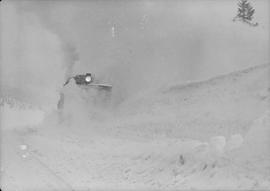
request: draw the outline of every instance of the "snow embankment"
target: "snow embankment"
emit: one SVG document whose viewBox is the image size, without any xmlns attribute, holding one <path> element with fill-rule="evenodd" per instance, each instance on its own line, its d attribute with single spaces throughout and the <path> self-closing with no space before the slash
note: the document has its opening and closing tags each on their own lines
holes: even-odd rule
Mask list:
<svg viewBox="0 0 270 191">
<path fill-rule="evenodd" d="M 201 82 L 194 82 L 186 84 L 176 84 L 137 96 L 135 96 L 122 104 L 119 110 L 120 114 L 124 120 L 121 120 L 122 126 L 126 128 L 128 124 L 135 131 L 139 133 L 144 132 L 154 136 L 158 132 L 161 136 L 165 135 L 171 137 L 185 137 L 206 140 L 213 136 L 223 135 L 227 138 L 234 134 L 245 134 L 249 128 L 249 124 L 262 115 L 267 109 L 269 105 L 269 64 L 265 64 L 232 73 Z"/>
<path fill-rule="evenodd" d="M 24 103 L 12 98 L 2 98 L 4 97 L 0 98 L 0 109 L 1 129 L 6 130 L 6 129 L 10 129 L 26 127 L 32 127 L 42 123 L 43 120 L 45 116 L 45 112 L 38 108 L 30 104 Z"/>
<path fill-rule="evenodd" d="M 268 157 L 269 161 L 270 159 L 270 112 L 268 109 L 262 116 L 255 120 L 254 121 L 251 125 L 250 129 L 246 135 L 245 138 L 243 145 L 242 152 L 241 151 L 242 156 L 246 157 L 247 158 L 258 158 Z"/>
</svg>

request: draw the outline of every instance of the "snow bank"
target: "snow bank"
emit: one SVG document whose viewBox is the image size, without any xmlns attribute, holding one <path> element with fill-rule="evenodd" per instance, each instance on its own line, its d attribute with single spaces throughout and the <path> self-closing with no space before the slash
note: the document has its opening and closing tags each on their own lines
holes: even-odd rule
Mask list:
<svg viewBox="0 0 270 191">
<path fill-rule="evenodd" d="M 250 156 L 254 156 L 252 157 L 258 156 L 262 157 L 263 156 L 270 156 L 270 111 L 266 111 L 261 117 L 254 121 L 244 140 L 244 154 Z"/>
<path fill-rule="evenodd" d="M 263 165 L 269 165 L 270 152 L 270 111 L 265 111 L 262 116 L 255 120 L 251 125 L 250 129 L 244 137 L 240 134 L 233 134 L 227 139 L 223 136 L 215 136 L 211 137 L 208 141 L 199 143 L 194 149 L 190 151 L 185 154 L 189 159 L 189 160 L 197 162 L 199 161 L 207 164 L 209 163 L 217 163 L 224 162 L 223 159 L 235 161 L 245 161 L 249 162 L 253 161 L 256 165 L 262 166 L 264 169 Z M 266 164 L 262 164 L 264 160 Z"/>
<path fill-rule="evenodd" d="M 22 104 L 15 104 L 1 103 L 0 108 L 0 126 L 2 130 L 16 128 L 18 127 L 33 126 L 40 124 L 43 120 L 45 116 L 45 112 L 40 109 L 27 105 L 20 103 Z"/>
<path fill-rule="evenodd" d="M 243 145 L 244 139 L 242 135 L 240 134 L 235 134 L 233 135 L 232 135 L 228 141 L 227 146 L 226 144 L 226 149 L 227 151 L 231 151 L 237 149 Z"/>
</svg>

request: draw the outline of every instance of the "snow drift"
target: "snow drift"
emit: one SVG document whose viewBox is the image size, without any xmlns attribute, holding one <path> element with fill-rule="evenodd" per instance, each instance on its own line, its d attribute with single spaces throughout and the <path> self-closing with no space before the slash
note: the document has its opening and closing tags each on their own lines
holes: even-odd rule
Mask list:
<svg viewBox="0 0 270 191">
<path fill-rule="evenodd" d="M 0 125 L 2 130 L 18 128 L 29 127 L 34 127 L 42 123 L 44 118 L 45 118 L 45 113 L 46 112 L 41 109 L 30 104 L 24 103 L 17 100 L 13 98 L 6 98 L 0 97 L 0 121 L 1 121 Z"/>
<path fill-rule="evenodd" d="M 255 157 L 260 157 L 262 158 L 266 156 L 270 159 L 270 151 L 269 153 L 270 147 L 270 114 L 269 110 L 268 110 L 252 123 L 250 129 L 247 133 L 243 144 L 243 148 L 244 154 L 242 151 L 242 153 L 246 158 Z"/>
</svg>

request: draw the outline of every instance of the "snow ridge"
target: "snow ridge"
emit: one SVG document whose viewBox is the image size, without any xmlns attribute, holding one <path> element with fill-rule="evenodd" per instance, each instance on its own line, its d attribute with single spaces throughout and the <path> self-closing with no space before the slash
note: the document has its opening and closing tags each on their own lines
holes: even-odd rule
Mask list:
<svg viewBox="0 0 270 191">
<path fill-rule="evenodd" d="M 234 79 L 232 80 L 236 81 L 240 78 L 245 76 L 245 74 L 248 74 L 255 73 L 258 71 L 265 71 L 270 65 L 268 62 L 267 64 L 263 64 L 251 67 L 241 70 L 232 72 L 232 73 L 221 75 L 202 81 L 195 81 L 187 83 L 170 86 L 170 87 L 162 91 L 164 92 L 162 93 L 166 93 L 178 91 L 182 89 L 191 88 L 202 87 L 200 86 L 208 85 L 216 83 L 223 81 Z"/>
</svg>

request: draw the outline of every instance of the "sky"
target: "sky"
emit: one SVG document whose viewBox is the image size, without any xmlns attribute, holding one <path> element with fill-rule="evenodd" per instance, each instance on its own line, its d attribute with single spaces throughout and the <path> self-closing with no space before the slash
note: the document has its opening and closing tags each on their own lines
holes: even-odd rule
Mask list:
<svg viewBox="0 0 270 191">
<path fill-rule="evenodd" d="M 256 65 L 264 64 L 269 62 L 269 0 L 253 0 L 249 2 L 255 8 L 254 21 L 260 24 L 255 28 L 240 22 L 231 21 L 237 13 L 237 0 L 203 0 L 181 1 L 143 0 L 133 1 L 115 0 L 111 1 L 83 0 L 75 1 L 67 0 L 47 1 L 13 0 L 9 1 L 5 0 L 1 3 L 1 58 L 1 85 L 13 87 L 26 94 L 30 94 L 38 100 L 56 100 L 65 78 L 80 73 L 92 72 L 101 82 L 112 83 L 116 97 L 127 97 L 148 89 L 152 89 L 177 83 L 204 80 L 216 76 Z"/>
</svg>

